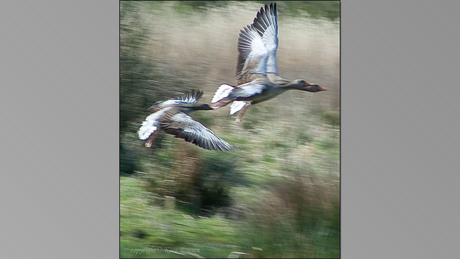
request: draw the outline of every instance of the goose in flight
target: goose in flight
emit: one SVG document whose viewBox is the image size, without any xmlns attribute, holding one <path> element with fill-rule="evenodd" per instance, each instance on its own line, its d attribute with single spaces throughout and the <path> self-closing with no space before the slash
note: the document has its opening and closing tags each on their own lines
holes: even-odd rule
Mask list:
<svg viewBox="0 0 460 259">
<path fill-rule="evenodd" d="M 239 54 L 237 64 L 236 74 L 238 87 L 227 84 L 221 85 L 216 91 L 211 102 L 214 110 L 232 103 L 230 111 L 230 115 L 240 112 L 236 121 L 239 122 L 249 106 L 271 99 L 284 92 L 293 89 L 312 92 L 326 91 L 326 89 L 316 84 L 309 83 L 302 79 L 290 80 L 285 79 L 279 76 L 276 57 L 276 53 L 278 46 L 278 39 L 277 35 L 278 31 L 276 3 L 271 3 L 270 6 L 266 5 L 261 8 L 254 19 L 253 24 L 247 26 L 240 32 L 238 42 L 238 50 Z"/>
<path fill-rule="evenodd" d="M 231 150 L 233 146 L 220 138 L 202 124 L 192 119 L 188 114 L 193 111 L 200 110 L 213 110 L 208 104 L 194 105 L 204 92 L 192 90 L 192 91 L 178 97 L 162 102 L 158 102 L 149 108 L 152 112 L 143 122 L 137 134 L 141 140 L 146 140 L 145 146 L 150 148 L 160 129 L 166 133 L 185 140 L 205 149 L 212 150 L 227 151 Z"/>
</svg>

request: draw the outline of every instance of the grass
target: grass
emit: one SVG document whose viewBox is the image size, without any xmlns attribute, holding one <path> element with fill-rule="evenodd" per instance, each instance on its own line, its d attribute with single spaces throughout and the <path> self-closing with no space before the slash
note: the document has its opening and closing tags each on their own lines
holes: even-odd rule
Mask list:
<svg viewBox="0 0 460 259">
<path fill-rule="evenodd" d="M 246 215 L 244 220 L 231 220 L 218 213 L 208 217 L 201 217 L 185 211 L 178 206 L 174 209 L 152 204 L 152 194 L 147 191 L 145 175 L 120 177 L 120 258 L 182 258 L 200 256 L 213 258 L 217 257 L 222 258 L 236 252 L 246 253 L 241 257 L 338 257 L 338 228 L 339 209 L 336 202 L 329 203 L 324 200 L 328 197 L 337 198 L 336 194 L 330 190 L 315 191 L 322 183 L 316 185 L 307 182 L 306 186 L 299 185 L 299 179 L 289 180 L 279 180 L 271 184 L 264 184 L 236 187 L 232 189 L 231 195 L 238 204 L 242 205 Z M 302 213 L 300 219 L 310 220 L 310 224 L 297 223 L 296 213 Z M 289 194 L 289 190 L 298 191 L 303 189 L 306 193 L 299 196 Z M 299 209 L 294 207 L 300 204 L 306 204 L 309 208 Z M 336 207 L 330 209 L 319 208 L 329 204 Z M 321 223 L 321 218 L 325 218 L 325 223 Z M 315 177 L 315 181 L 319 181 L 319 177 Z M 300 203 L 294 199 L 301 199 Z"/>
<path fill-rule="evenodd" d="M 165 135 L 163 147 L 142 159 L 143 173 L 120 178 L 120 254 L 121 258 L 182 258 L 199 256 L 214 258 L 228 257 L 232 253 L 243 253 L 239 257 L 339 257 L 339 214 L 339 127 L 322 123 L 319 115 L 307 131 L 292 135 L 287 131 L 298 132 L 302 124 L 290 129 L 270 130 L 270 121 L 259 122 L 260 135 L 267 140 L 260 142 L 259 137 L 247 135 L 245 139 L 240 138 L 237 131 L 217 132 L 225 139 L 241 139 L 242 148 L 231 153 L 215 152 L 200 149 L 179 139 Z M 188 203 L 177 203 L 176 209 L 166 208 L 161 201 L 165 195 L 177 196 L 179 191 L 181 199 L 193 196 L 193 188 L 188 187 L 194 175 L 203 179 L 202 186 L 214 191 L 220 183 L 230 198 L 230 204 L 222 209 L 215 208 L 214 212 L 203 217 Z M 192 166 L 189 161 L 198 161 Z M 202 116 L 213 116 L 208 113 Z"/>
<path fill-rule="evenodd" d="M 149 205 L 149 194 L 145 191 L 143 179 L 138 177 L 120 177 L 120 229 L 121 233 L 120 240 L 120 258 L 151 258 L 177 257 L 180 255 L 166 251 L 167 248 L 174 250 L 194 252 L 203 256 L 209 257 L 220 256 L 231 253 L 237 246 L 228 245 L 238 243 L 237 237 L 233 223 L 219 216 L 209 218 L 194 218 L 175 209 L 167 209 L 156 206 Z M 141 238 L 136 233 L 141 231 L 146 235 Z"/>
<path fill-rule="evenodd" d="M 291 124 L 283 122 L 274 129 L 272 119 L 258 120 L 258 134 L 246 133 L 241 137 L 241 126 L 231 124 L 232 130 L 219 126 L 220 121 L 216 119 L 213 129 L 222 139 L 235 140 L 242 147 L 232 152 L 216 152 L 204 150 L 166 134 L 158 140 L 162 144 L 156 150 L 144 149 L 140 161 L 141 172 L 128 177 L 120 177 L 120 254 L 121 258 L 181 258 L 201 256 L 208 258 L 220 258 L 239 253 L 241 258 L 280 257 L 334 258 L 339 256 L 340 247 L 339 166 L 340 153 L 339 146 L 339 125 L 323 123 L 321 115 L 310 114 L 306 120 L 302 115 L 294 115 L 296 123 Z M 196 208 L 196 197 L 222 197 L 214 205 L 205 207 L 211 213 L 201 213 Z M 185 203 L 178 202 L 175 208 L 166 208 L 161 200 L 166 196 L 174 196 Z M 255 119 L 248 110 L 246 121 L 250 122 Z M 201 114 L 201 120 L 214 115 L 209 112 Z M 201 205 L 207 200 L 201 199 Z"/>
</svg>

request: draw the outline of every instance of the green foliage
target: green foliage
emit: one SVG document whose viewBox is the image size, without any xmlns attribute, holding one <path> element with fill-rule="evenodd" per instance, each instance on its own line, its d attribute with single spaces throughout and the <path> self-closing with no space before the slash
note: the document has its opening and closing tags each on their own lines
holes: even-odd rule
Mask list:
<svg viewBox="0 0 460 259">
<path fill-rule="evenodd" d="M 120 242 L 120 258 L 156 258 L 173 257 L 179 255 L 166 251 L 166 248 L 179 250 L 185 248 L 206 257 L 220 257 L 224 254 L 228 255 L 235 246 L 225 245 L 238 243 L 238 237 L 234 227 L 233 223 L 221 217 L 217 216 L 210 218 L 198 218 L 189 217 L 178 210 L 164 209 L 160 209 L 150 205 L 148 201 L 149 194 L 143 190 L 143 179 L 135 177 L 121 177 L 120 182 L 120 229 L 121 233 Z M 190 257 L 190 255 L 185 254 L 185 257 Z"/>
<path fill-rule="evenodd" d="M 321 119 L 326 123 L 331 125 L 336 126 L 340 125 L 340 113 L 336 111 L 330 111 L 322 113 L 322 117 Z"/>
<path fill-rule="evenodd" d="M 310 143 L 313 139 L 313 137 L 311 135 L 304 131 L 298 131 L 297 134 L 296 138 L 297 140 L 297 144 L 304 145 Z"/>
<path fill-rule="evenodd" d="M 252 211 L 249 215 L 247 224 L 243 224 L 243 230 L 247 236 L 247 241 L 250 246 L 262 248 L 264 250 L 256 252 L 258 257 L 272 257 L 276 256 L 291 257 L 322 257 L 326 254 L 336 258 L 339 254 L 340 226 L 339 228 L 340 213 L 338 205 L 339 199 L 336 194 L 338 187 L 338 181 L 331 180 L 327 181 L 318 175 L 299 170 L 285 173 L 291 177 L 276 180 L 269 184 L 266 193 L 256 203 L 251 205 Z M 264 233 L 264 235 L 255 235 L 250 233 Z"/>
<path fill-rule="evenodd" d="M 294 16 L 304 14 L 301 12 L 308 12 L 312 16 L 316 18 L 324 17 L 333 20 L 339 18 L 339 11 L 340 1 L 280 1 L 282 2 L 277 2 L 278 6 L 283 12 L 287 12 Z M 174 3 L 173 7 L 176 12 L 187 14 L 188 13 L 192 13 L 214 8 L 222 8 L 226 7 L 229 3 L 229 1 L 178 1 Z M 261 5 L 265 4 L 269 4 L 277 1 L 255 1 L 260 3 Z"/>
<path fill-rule="evenodd" d="M 137 158 L 135 153 L 130 150 L 124 149 L 122 145 L 120 145 L 120 173 L 123 174 L 130 174 L 134 173 L 134 171 L 138 170 L 138 163 L 136 163 Z"/>
<path fill-rule="evenodd" d="M 266 186 L 265 190 L 250 191 L 248 194 L 251 198 L 244 201 L 240 199 L 239 204 L 245 204 L 243 208 L 245 216 L 238 221 L 227 219 L 217 215 L 210 217 L 191 217 L 184 214 L 183 208 L 173 209 L 162 209 L 149 203 L 149 194 L 145 191 L 142 178 L 121 177 L 120 202 L 121 257 L 170 257 L 174 254 L 164 251 L 164 247 L 194 249 L 200 256 L 209 257 L 227 257 L 232 251 L 245 252 L 250 257 L 275 257 L 334 258 L 339 256 L 340 238 L 340 214 L 339 199 L 337 195 L 338 179 L 323 177 L 298 169 L 287 168 L 286 174 L 291 177 L 274 180 Z M 148 249 L 151 248 L 162 248 L 160 252 L 145 254 L 134 254 L 135 249 Z M 215 169 L 220 167 L 211 166 Z"/>
<path fill-rule="evenodd" d="M 188 13 L 206 10 L 207 8 L 224 7 L 227 5 L 227 1 L 177 1 L 174 6 L 174 10 L 181 13 Z"/>
<path fill-rule="evenodd" d="M 169 164 L 163 163 L 164 164 L 157 163 L 157 166 L 149 167 L 156 173 L 148 175 L 145 179 L 149 183 L 147 187 L 150 192 L 163 196 L 172 196 L 177 198 L 180 202 L 179 210 L 196 215 L 205 215 L 214 214 L 221 207 L 226 207 L 231 205 L 231 198 L 228 191 L 234 186 L 248 184 L 247 180 L 243 178 L 240 172 L 237 168 L 236 164 L 239 159 L 236 154 L 199 150 L 195 147 L 181 141 L 179 145 L 180 150 L 172 148 L 172 152 L 165 151 L 157 152 L 157 161 L 168 160 L 167 156 L 172 156 L 168 159 L 173 162 Z"/>
<path fill-rule="evenodd" d="M 321 18 L 323 17 L 328 19 L 333 20 L 339 19 L 340 11 L 340 1 L 284 1 L 276 3 L 283 12 L 287 12 L 294 16 L 299 16 L 306 15 L 302 12 L 306 12 L 310 15 L 315 18 Z"/>
<path fill-rule="evenodd" d="M 242 176 L 236 165 L 238 160 L 237 156 L 232 154 L 218 153 L 212 153 L 206 152 L 206 155 L 201 163 L 200 172 L 198 179 L 198 189 L 202 198 L 202 208 L 208 210 L 231 205 L 231 198 L 229 195 L 229 191 L 232 186 L 247 184 L 247 181 Z"/>
</svg>

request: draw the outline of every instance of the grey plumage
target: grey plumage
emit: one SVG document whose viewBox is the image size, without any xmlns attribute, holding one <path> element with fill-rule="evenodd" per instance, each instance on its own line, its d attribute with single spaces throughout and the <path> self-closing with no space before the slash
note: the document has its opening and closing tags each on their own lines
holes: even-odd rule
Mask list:
<svg viewBox="0 0 460 259">
<path fill-rule="evenodd" d="M 146 141 L 146 146 L 150 147 L 159 131 L 162 130 L 166 133 L 185 140 L 205 149 L 212 150 L 229 151 L 234 147 L 216 135 L 209 129 L 202 124 L 192 119 L 188 114 L 197 110 L 213 110 L 208 104 L 194 105 L 204 92 L 192 90 L 192 91 L 173 99 L 157 103 L 149 108 L 153 112 L 144 121 L 138 132 L 139 138 Z"/>
<path fill-rule="evenodd" d="M 327 90 L 316 84 L 311 84 L 302 79 L 292 80 L 288 80 L 283 78 L 278 75 L 278 71 L 276 53 L 278 46 L 278 29 L 276 3 L 272 3 L 261 8 L 254 19 L 252 24 L 245 27 L 239 32 L 238 47 L 238 57 L 236 70 L 237 86 L 225 84 L 221 85 L 216 91 L 212 100 L 213 108 L 217 109 L 231 103 L 230 115 L 240 112 L 237 121 L 241 119 L 245 111 L 250 105 L 266 101 L 273 98 L 287 90 L 293 89 L 314 92 Z"/>
</svg>

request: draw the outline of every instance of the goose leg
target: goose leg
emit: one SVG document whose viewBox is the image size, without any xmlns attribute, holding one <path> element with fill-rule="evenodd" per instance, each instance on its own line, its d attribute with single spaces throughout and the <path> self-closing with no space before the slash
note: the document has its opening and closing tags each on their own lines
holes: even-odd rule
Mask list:
<svg viewBox="0 0 460 259">
<path fill-rule="evenodd" d="M 153 142 L 155 138 L 158 134 L 160 130 L 159 129 L 157 130 L 151 134 L 149 138 L 147 140 L 145 144 L 146 147 L 149 148 L 151 147 Z"/>
<path fill-rule="evenodd" d="M 241 119 L 243 116 L 245 112 L 251 105 L 251 103 L 246 103 L 244 107 L 239 111 L 239 114 L 236 120 L 236 123 L 240 123 Z"/>
</svg>

